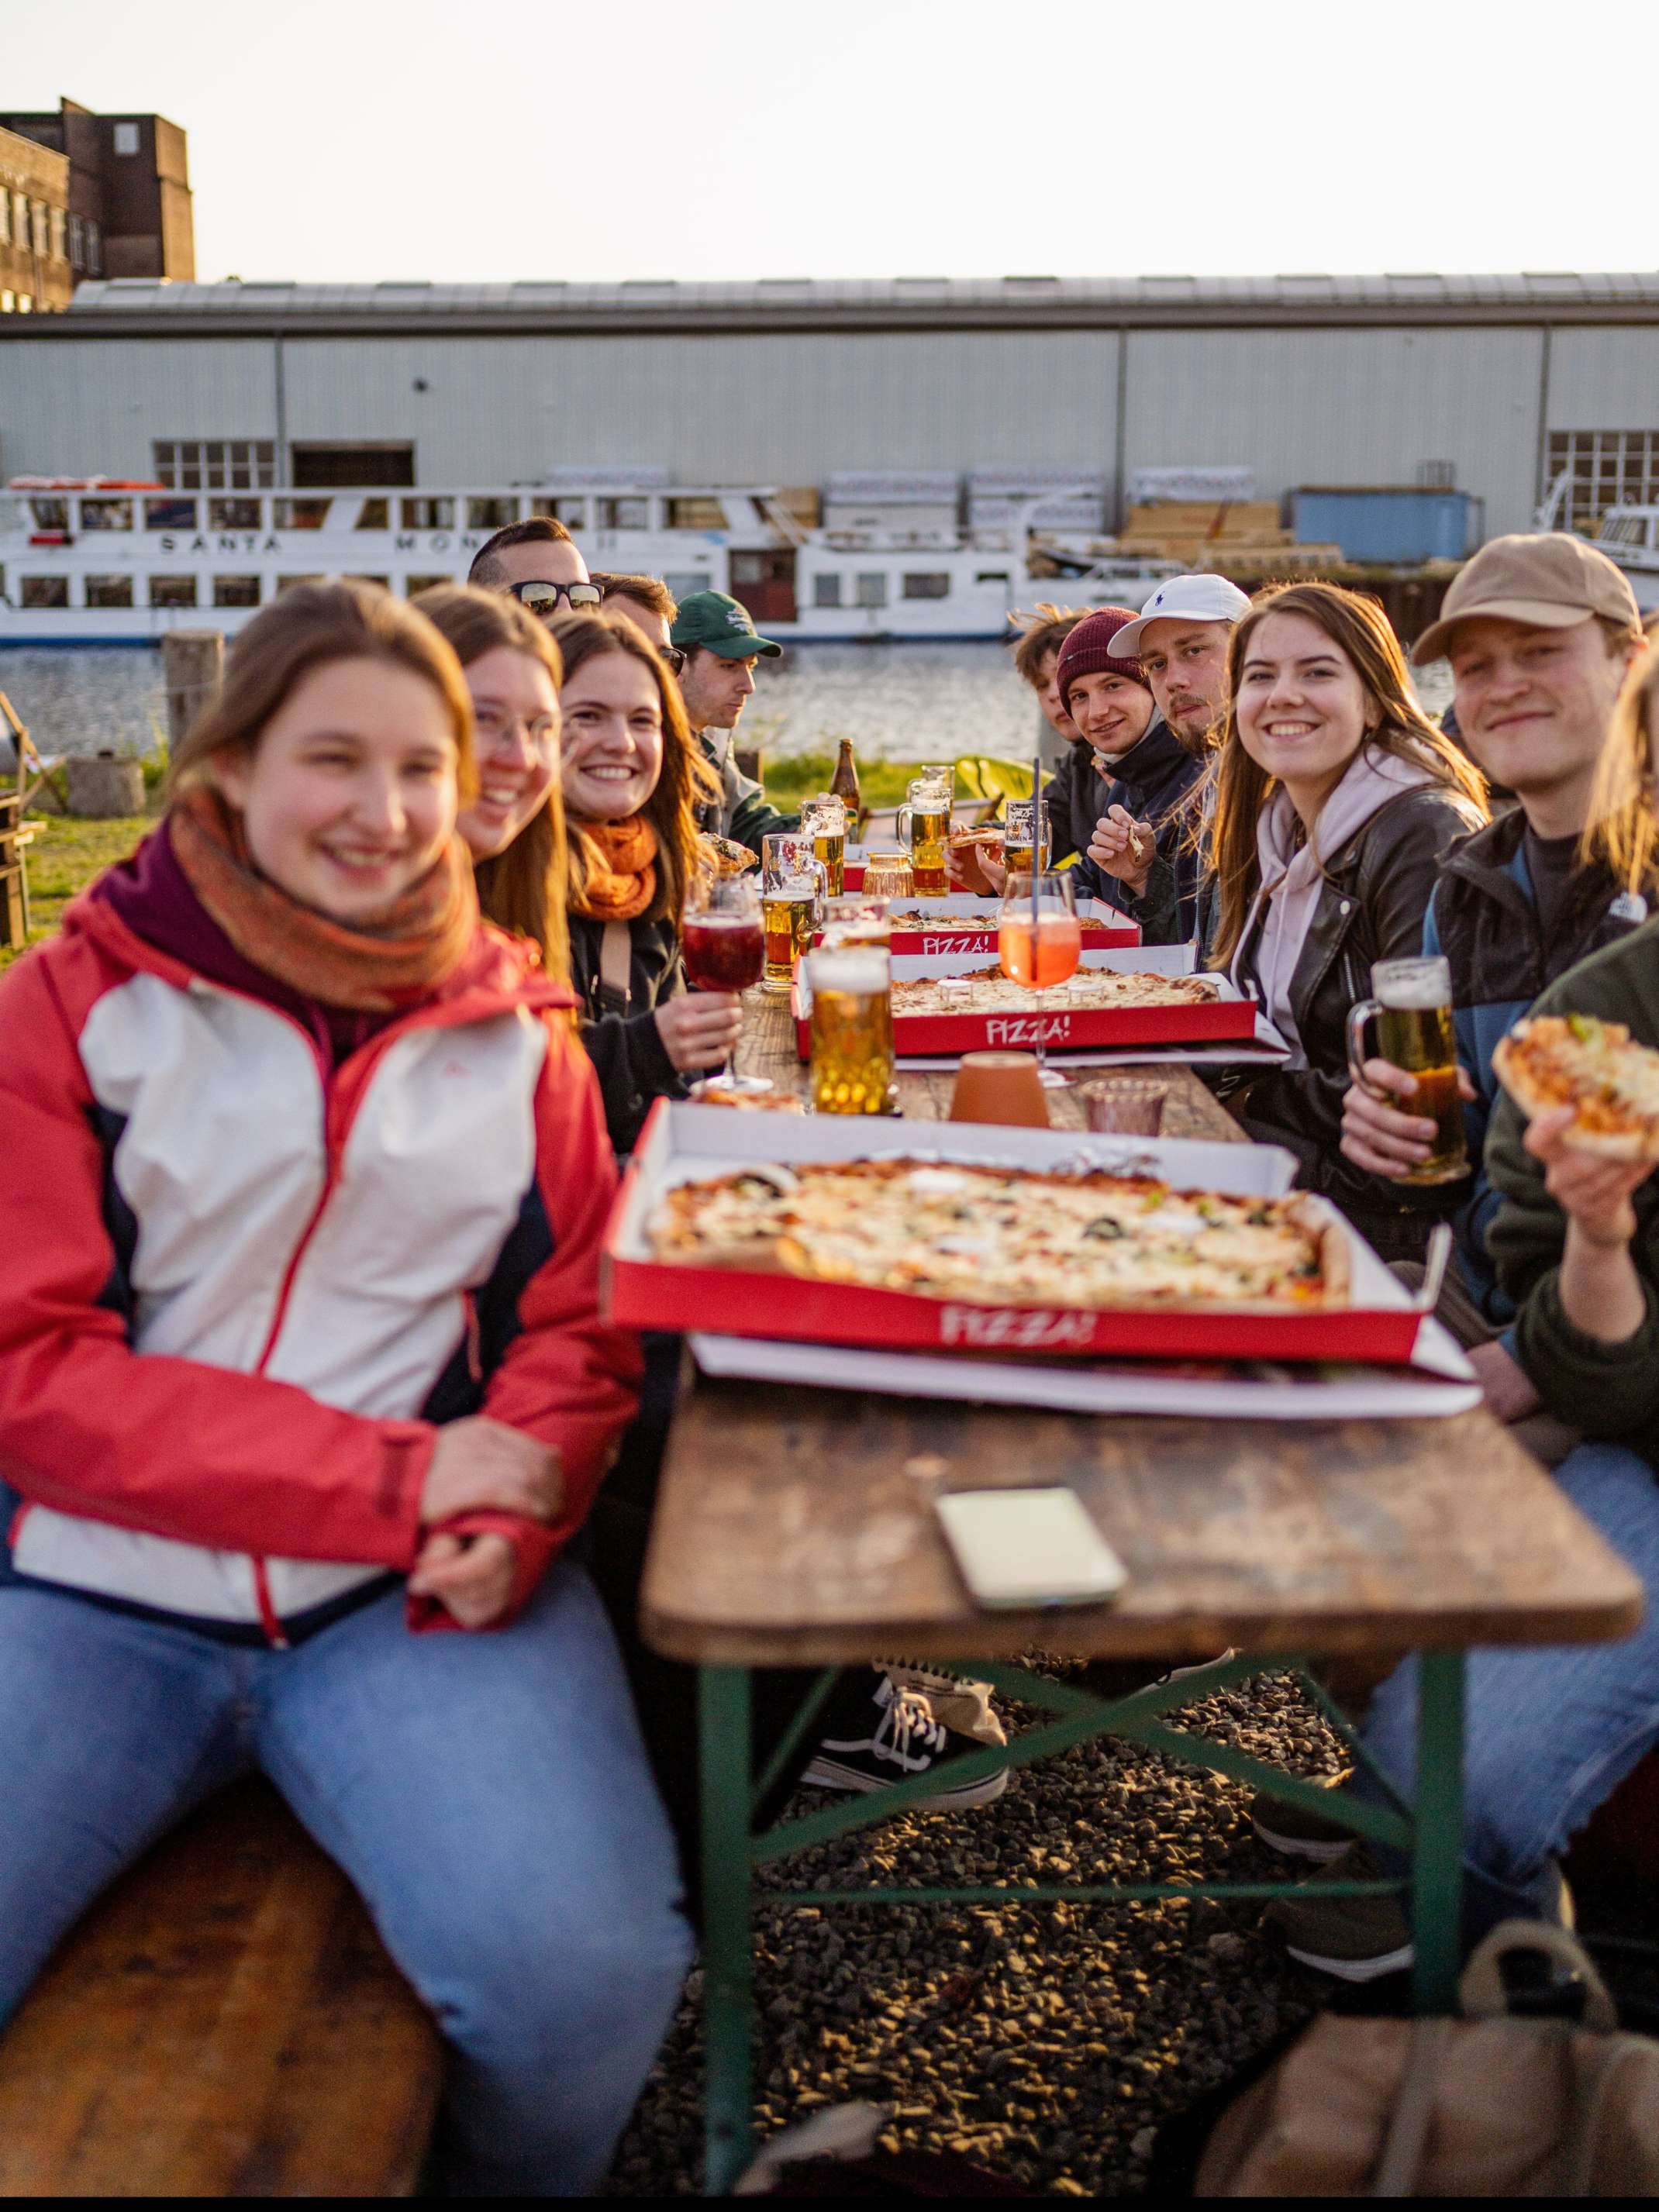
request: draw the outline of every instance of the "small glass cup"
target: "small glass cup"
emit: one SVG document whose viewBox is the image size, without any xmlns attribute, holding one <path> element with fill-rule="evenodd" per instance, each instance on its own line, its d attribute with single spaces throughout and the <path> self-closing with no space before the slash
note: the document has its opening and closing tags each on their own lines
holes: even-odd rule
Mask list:
<svg viewBox="0 0 1659 2212">
<path fill-rule="evenodd" d="M 866 853 L 862 892 L 866 898 L 888 900 L 914 896 L 913 872 L 908 854 L 896 848 L 872 848 Z"/>
<path fill-rule="evenodd" d="M 858 944 L 872 945 L 886 949 L 890 946 L 891 927 L 886 898 L 872 898 L 861 892 L 833 896 L 825 901 L 821 941 L 827 949 Z"/>
<path fill-rule="evenodd" d="M 1097 1133 L 1153 1137 L 1160 1135 L 1169 1086 L 1164 1080 L 1131 1076 L 1096 1079 L 1079 1086 L 1088 1129 Z"/>
</svg>

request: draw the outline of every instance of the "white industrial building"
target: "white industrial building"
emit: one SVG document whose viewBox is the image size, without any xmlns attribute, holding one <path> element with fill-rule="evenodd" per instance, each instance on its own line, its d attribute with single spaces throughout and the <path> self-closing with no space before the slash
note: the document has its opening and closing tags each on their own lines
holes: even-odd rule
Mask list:
<svg viewBox="0 0 1659 2212">
<path fill-rule="evenodd" d="M 1261 500 L 1306 485 L 1455 485 L 1482 500 L 1487 533 L 1524 526 L 1547 485 L 1571 466 L 1579 520 L 1620 500 L 1659 500 L 1659 274 L 1466 276 L 937 280 L 820 283 L 310 286 L 279 283 L 86 283 L 61 316 L 0 319 L 0 477 L 100 475 L 186 485 L 374 483 L 455 487 L 533 483 L 556 471 L 639 469 L 683 484 L 821 485 L 841 471 L 1072 471 L 1107 484 L 1106 522 L 1117 519 L 1134 469 L 1162 465 L 1247 469 Z"/>
</svg>

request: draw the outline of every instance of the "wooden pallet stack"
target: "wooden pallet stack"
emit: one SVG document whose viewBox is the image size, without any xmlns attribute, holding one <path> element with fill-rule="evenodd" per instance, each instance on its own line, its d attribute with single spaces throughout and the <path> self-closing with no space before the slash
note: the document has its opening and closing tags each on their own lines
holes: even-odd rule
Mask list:
<svg viewBox="0 0 1659 2212">
<path fill-rule="evenodd" d="M 1297 544 L 1293 532 L 1280 526 L 1278 502 L 1268 501 L 1167 501 L 1130 507 L 1117 543 L 1121 552 L 1178 562 L 1184 568 L 1222 574 L 1241 585 L 1259 583 L 1270 578 L 1337 568 L 1344 560 L 1340 545 Z"/>
</svg>

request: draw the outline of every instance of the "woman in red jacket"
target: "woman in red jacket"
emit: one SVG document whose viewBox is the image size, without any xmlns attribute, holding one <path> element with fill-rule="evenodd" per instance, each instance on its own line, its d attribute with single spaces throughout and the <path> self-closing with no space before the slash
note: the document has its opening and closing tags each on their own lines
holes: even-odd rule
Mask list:
<svg viewBox="0 0 1659 2212">
<path fill-rule="evenodd" d="M 63 932 L 0 981 L 0 1473 L 11 1491 L 0 1569 L 0 2022 L 90 1899 L 192 1805 L 242 1771 L 263 1768 L 363 1893 L 389 1946 L 452 2042 L 451 2186 L 477 2193 L 582 2193 L 600 2180 L 676 1997 L 688 1952 L 672 1853 L 608 1631 L 586 1576 L 562 1559 L 636 1399 L 637 1350 L 598 1316 L 598 1247 L 615 1182 L 594 1078 L 563 1016 L 572 995 L 480 918 L 455 811 L 472 788 L 472 714 L 455 655 L 424 619 L 374 588 L 336 584 L 292 591 L 241 634 L 221 695 L 179 750 L 163 825 L 71 908 Z"/>
</svg>

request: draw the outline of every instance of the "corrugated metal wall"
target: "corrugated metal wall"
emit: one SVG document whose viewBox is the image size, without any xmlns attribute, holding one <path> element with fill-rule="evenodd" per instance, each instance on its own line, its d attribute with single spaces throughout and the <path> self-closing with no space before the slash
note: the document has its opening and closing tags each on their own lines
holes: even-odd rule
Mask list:
<svg viewBox="0 0 1659 2212">
<path fill-rule="evenodd" d="M 979 464 L 1110 465 L 1115 404 L 1116 339 L 1112 334 L 1016 333 L 715 336 L 672 340 L 521 337 L 286 340 L 289 435 L 294 439 L 415 438 L 421 480 L 435 483 L 519 480 L 558 465 L 658 463 L 684 479 L 817 483 L 834 469 L 939 467 L 961 471 Z"/>
<path fill-rule="evenodd" d="M 601 337 L 285 337 L 281 347 L 289 440 L 413 440 L 422 483 L 457 486 L 526 480 L 553 466 L 657 463 L 681 479 L 819 484 L 834 470 L 1046 466 L 1112 472 L 1116 464 L 1248 463 L 1265 498 L 1301 484 L 1410 484 L 1422 460 L 1453 461 L 1458 487 L 1484 498 L 1488 532 L 1524 526 L 1535 498 L 1546 342 L 1541 328 L 1309 329 L 1291 330 L 1032 331 Z M 267 337 L 77 338 L 62 325 L 0 346 L 0 473 L 149 473 L 153 440 L 277 434 L 276 345 Z M 1607 327 L 1556 330 L 1548 344 L 1549 426 L 1567 428 L 1659 428 L 1659 329 Z M 1117 425 L 1120 347 L 1125 347 L 1126 421 Z"/>
<path fill-rule="evenodd" d="M 1542 350 L 1539 331 L 1421 329 L 1379 331 L 1136 332 L 1129 340 L 1125 447 L 1127 465 L 1249 461 L 1256 470 L 1258 495 L 1267 498 L 1301 483 L 1364 485 L 1412 484 L 1421 460 L 1453 460 L 1457 486 L 1486 497 L 1489 533 L 1524 527 L 1534 503 Z"/>
<path fill-rule="evenodd" d="M 273 349 L 268 342 L 254 338 L 163 343 L 136 339 L 78 343 L 55 337 L 9 343 L 0 357 L 0 481 L 16 474 L 93 474 L 147 478 L 153 469 L 153 441 L 191 438 L 270 437 L 274 434 L 276 404 Z"/>
</svg>

